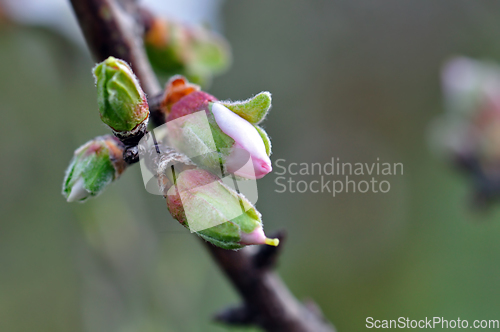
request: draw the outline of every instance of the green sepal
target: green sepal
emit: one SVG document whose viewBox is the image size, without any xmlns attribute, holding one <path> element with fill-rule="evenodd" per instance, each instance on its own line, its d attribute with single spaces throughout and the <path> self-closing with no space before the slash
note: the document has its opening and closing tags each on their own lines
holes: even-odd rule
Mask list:
<svg viewBox="0 0 500 332">
<path fill-rule="evenodd" d="M 85 169 L 84 183 L 86 188 L 91 194 L 91 196 L 95 196 L 100 193 L 114 180 L 116 171 L 111 161 L 109 156 L 109 152 L 106 151 L 106 153 L 100 156 L 96 156 L 94 161 L 90 160 L 87 165 Z"/>
<path fill-rule="evenodd" d="M 231 220 L 213 227 L 196 232 L 199 236 L 216 245 L 225 249 L 239 249 L 245 246 L 239 243 L 241 239 L 241 233 L 250 233 L 262 224 L 260 215 L 253 206 L 251 207 L 245 204 L 246 212 Z M 220 201 L 221 204 L 225 202 Z M 232 190 L 226 187 L 228 190 Z"/>
<path fill-rule="evenodd" d="M 260 126 L 254 125 L 254 126 L 257 130 L 263 141 L 266 149 L 266 153 L 269 157 L 270 156 L 272 152 L 272 148 L 271 141 L 266 131 L 262 128 Z"/>
<path fill-rule="evenodd" d="M 257 124 L 261 122 L 265 118 L 271 107 L 272 100 L 270 92 L 264 91 L 249 99 L 244 101 L 233 102 L 225 101 L 221 101 L 220 103 L 241 117 L 253 124 Z"/>
<path fill-rule="evenodd" d="M 242 233 L 250 233 L 262 225 L 260 213 L 254 207 L 243 195 L 239 194 L 205 170 L 196 169 L 183 171 L 177 179 L 177 186 L 191 190 L 181 201 L 177 187 L 171 187 L 167 196 L 168 209 L 174 218 L 178 219 L 186 228 L 190 229 L 189 223 L 194 224 L 199 221 L 203 224 L 206 220 L 221 221 L 218 225 L 201 230 L 195 231 L 195 233 L 210 243 L 225 249 L 237 249 L 245 246 L 240 243 Z M 191 220 L 187 220 L 185 209 L 187 205 L 190 210 Z M 226 216 L 238 214 L 240 215 L 229 220 Z"/>
</svg>

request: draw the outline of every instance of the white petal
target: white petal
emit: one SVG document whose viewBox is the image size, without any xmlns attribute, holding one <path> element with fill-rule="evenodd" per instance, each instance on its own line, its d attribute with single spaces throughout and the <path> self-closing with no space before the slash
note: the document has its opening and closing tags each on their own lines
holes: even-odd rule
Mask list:
<svg viewBox="0 0 500 332">
<path fill-rule="evenodd" d="M 264 143 L 256 128 L 251 124 L 221 104 L 215 103 L 212 106 L 212 112 L 218 125 L 223 132 L 235 140 L 235 148 L 240 148 L 247 151 L 250 155 L 255 169 L 255 174 L 256 178 L 260 178 L 272 170 L 270 158 L 267 155 Z"/>
<path fill-rule="evenodd" d="M 70 193 L 67 198 L 67 201 L 70 202 L 78 201 L 82 199 L 87 198 L 90 194 L 91 193 L 84 188 L 84 183 L 83 178 L 79 178 L 72 187 Z"/>
</svg>

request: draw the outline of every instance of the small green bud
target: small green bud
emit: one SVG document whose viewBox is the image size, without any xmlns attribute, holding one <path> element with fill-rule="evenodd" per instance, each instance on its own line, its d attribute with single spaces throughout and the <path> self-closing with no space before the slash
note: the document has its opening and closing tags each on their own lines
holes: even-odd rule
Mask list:
<svg viewBox="0 0 500 332">
<path fill-rule="evenodd" d="M 229 46 L 225 39 L 217 34 L 202 27 L 193 27 L 180 23 L 159 18 L 153 17 L 144 38 L 145 46 L 149 59 L 152 65 L 157 72 L 166 76 L 171 76 L 177 74 L 185 75 L 192 82 L 199 84 L 205 84 L 211 81 L 212 75 L 222 72 L 227 69 L 231 61 L 231 51 Z"/>
<path fill-rule="evenodd" d="M 141 87 L 138 80 L 127 63 L 122 60 L 110 57 L 97 65 L 93 71 L 95 77 L 97 89 L 99 111 L 101 116 L 101 120 L 112 129 L 117 136 L 126 137 L 132 135 L 136 135 L 138 130 L 145 130 L 149 116 L 149 110 L 146 96 Z"/>
<path fill-rule="evenodd" d="M 261 215 L 249 201 L 241 194 L 237 193 L 216 176 L 207 171 L 199 169 L 190 169 L 180 173 L 176 179 L 175 184 L 167 191 L 167 206 L 173 217 L 186 227 L 207 241 L 219 247 L 226 249 L 238 249 L 247 245 L 266 244 L 276 246 L 280 243 L 278 239 L 270 239 L 265 236 L 262 226 Z"/>
<path fill-rule="evenodd" d="M 230 48 L 226 40 L 221 36 L 204 28 L 198 27 L 191 29 L 188 41 L 190 45 L 191 56 L 189 64 L 189 70 L 194 73 L 219 73 L 225 71 L 231 62 L 231 55 Z"/>
<path fill-rule="evenodd" d="M 126 168 L 126 164 L 122 158 L 124 147 L 120 141 L 115 137 L 107 134 L 106 136 L 98 137 L 86 143 L 76 150 L 65 175 L 62 193 L 68 202 L 79 201 L 84 201 L 90 197 L 99 195 L 110 183 L 120 176 Z"/>
<path fill-rule="evenodd" d="M 168 76 L 178 73 L 184 73 L 186 68 L 186 46 L 186 35 L 180 24 L 171 23 L 159 18 L 153 18 L 150 26 L 144 37 L 144 41 L 147 54 L 152 65 L 156 70 Z"/>
</svg>

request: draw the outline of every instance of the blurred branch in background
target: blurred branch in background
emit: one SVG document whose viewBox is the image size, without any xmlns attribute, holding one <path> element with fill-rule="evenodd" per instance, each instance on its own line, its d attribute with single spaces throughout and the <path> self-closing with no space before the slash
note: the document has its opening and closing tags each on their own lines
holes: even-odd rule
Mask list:
<svg viewBox="0 0 500 332">
<path fill-rule="evenodd" d="M 313 305 L 305 306 L 295 299 L 281 279 L 272 272 L 279 250 L 275 248 L 263 247 L 254 252 L 249 248 L 238 251 L 230 251 L 215 247 L 208 243 L 205 243 L 209 251 L 243 298 L 244 302 L 242 306 L 224 311 L 217 315 L 216 320 L 232 325 L 253 325 L 261 327 L 268 331 L 305 332 L 330 332 L 335 330 L 322 316 L 319 309 Z M 93 53 L 95 60 L 101 61 L 110 56 L 121 58 L 129 63 L 137 75 L 146 94 L 152 98 L 156 98 L 161 89 L 148 61 L 143 46 L 144 27 L 141 23 L 144 17 L 134 1 L 123 1 L 119 3 L 112 0 L 71 0 L 75 12 L 88 44 Z M 162 124 L 162 118 L 152 114 L 152 119 L 155 125 Z M 279 236 L 283 240 L 283 233 Z"/>
</svg>

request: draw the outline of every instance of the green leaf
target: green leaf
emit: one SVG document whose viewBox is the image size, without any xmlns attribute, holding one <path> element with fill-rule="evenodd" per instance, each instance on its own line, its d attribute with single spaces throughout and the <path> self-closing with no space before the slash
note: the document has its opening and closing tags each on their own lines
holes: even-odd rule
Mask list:
<svg viewBox="0 0 500 332">
<path fill-rule="evenodd" d="M 220 103 L 241 117 L 253 124 L 257 124 L 261 122 L 265 117 L 270 109 L 272 100 L 269 92 L 265 91 L 258 94 L 252 98 L 244 101 L 233 102 L 225 101 L 221 101 Z"/>
</svg>

